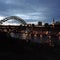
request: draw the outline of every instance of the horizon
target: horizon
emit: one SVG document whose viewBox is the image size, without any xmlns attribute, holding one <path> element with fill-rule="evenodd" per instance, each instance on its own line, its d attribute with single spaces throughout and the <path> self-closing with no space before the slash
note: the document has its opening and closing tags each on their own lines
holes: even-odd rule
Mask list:
<svg viewBox="0 0 60 60">
<path fill-rule="evenodd" d="M 18 20 L 15 20 L 15 19 L 10 19 L 2 23 L 1 25 L 21 25 L 22 23 L 19 22 Z M 52 24 L 53 23 L 53 19 L 54 19 L 54 22 L 60 22 L 60 21 L 56 21 L 53 17 L 52 22 L 49 23 L 47 22 L 38 21 L 38 22 L 36 22 L 37 20 L 35 20 L 35 23 L 34 20 L 32 20 L 27 22 L 23 19 L 27 24 L 35 24 L 35 25 L 38 25 L 38 22 L 42 22 L 42 25 L 44 25 L 45 23 Z M 2 20 L 8 17 L 0 17 L 0 20 Z M 15 16 L 20 18 L 19 16 Z M 9 16 L 10 18 L 11 16 Z M 21 18 L 22 19 L 22 18 Z M 12 24 L 13 23 L 13 24 Z"/>
</svg>

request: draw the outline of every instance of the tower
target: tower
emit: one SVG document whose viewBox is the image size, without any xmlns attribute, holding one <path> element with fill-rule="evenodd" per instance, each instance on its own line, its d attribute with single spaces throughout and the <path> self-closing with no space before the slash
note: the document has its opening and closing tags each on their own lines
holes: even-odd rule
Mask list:
<svg viewBox="0 0 60 60">
<path fill-rule="evenodd" d="M 54 28 L 55 21 L 53 17 L 52 24 Z"/>
<path fill-rule="evenodd" d="M 54 17 L 52 23 L 53 25 L 55 22 Z"/>
</svg>

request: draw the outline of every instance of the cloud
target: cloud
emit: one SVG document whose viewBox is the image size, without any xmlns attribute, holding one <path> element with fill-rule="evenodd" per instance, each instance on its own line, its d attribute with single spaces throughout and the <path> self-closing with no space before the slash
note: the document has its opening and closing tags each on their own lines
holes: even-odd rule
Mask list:
<svg viewBox="0 0 60 60">
<path fill-rule="evenodd" d="M 2 16 L 0 16 L 0 20 L 1 20 L 5 17 Z"/>
<path fill-rule="evenodd" d="M 60 0 L 32 0 L 34 1 L 30 0 L 0 0 L 0 16 L 5 17 L 15 15 L 20 17 L 26 21 L 27 22 L 31 22 L 29 21 L 34 22 L 32 21 L 36 22 L 34 21 L 38 22 L 39 21 L 45 22 L 49 22 L 49 24 L 52 20 L 52 18 L 54 18 L 58 20 L 60 19 L 59 15 L 60 17 L 60 12 L 59 14 L 60 10 L 60 2 L 59 4 Z"/>
</svg>

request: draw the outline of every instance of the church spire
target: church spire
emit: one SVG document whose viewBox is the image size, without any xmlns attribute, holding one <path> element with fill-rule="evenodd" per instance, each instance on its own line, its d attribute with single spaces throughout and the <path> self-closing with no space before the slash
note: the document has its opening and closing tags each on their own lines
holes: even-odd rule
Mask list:
<svg viewBox="0 0 60 60">
<path fill-rule="evenodd" d="M 55 22 L 54 17 L 52 23 L 53 25 Z"/>
<path fill-rule="evenodd" d="M 53 28 L 55 23 L 54 17 L 52 22 Z"/>
</svg>

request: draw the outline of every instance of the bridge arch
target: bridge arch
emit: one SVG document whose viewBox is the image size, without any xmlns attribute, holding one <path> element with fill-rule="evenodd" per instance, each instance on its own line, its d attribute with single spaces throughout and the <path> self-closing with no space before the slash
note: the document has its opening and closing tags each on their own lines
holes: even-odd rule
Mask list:
<svg viewBox="0 0 60 60">
<path fill-rule="evenodd" d="M 7 17 L 1 20 L 0 19 L 0 24 L 2 24 L 2 23 L 11 19 L 13 19 L 17 20 L 23 24 L 26 25 L 26 22 L 24 20 L 17 16 L 9 16 L 11 17 Z"/>
</svg>

